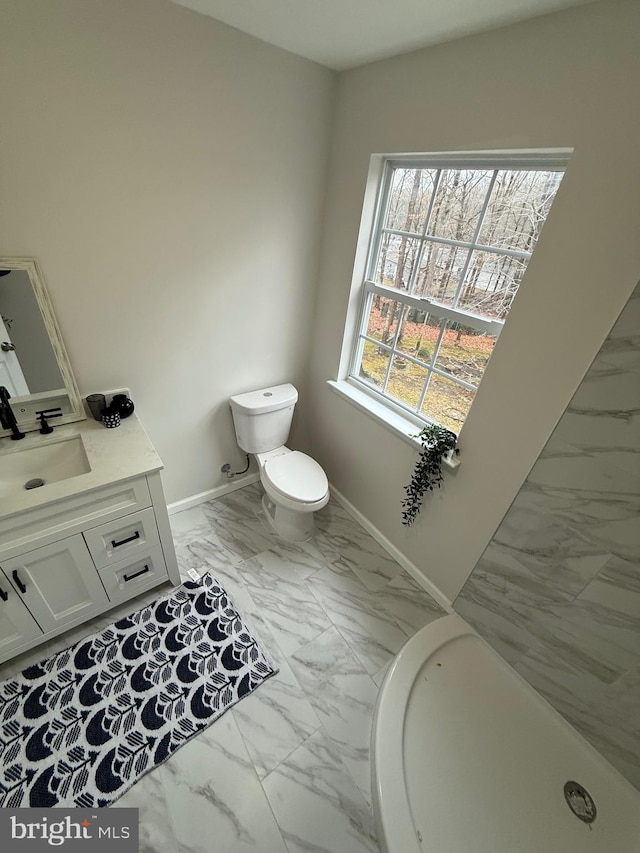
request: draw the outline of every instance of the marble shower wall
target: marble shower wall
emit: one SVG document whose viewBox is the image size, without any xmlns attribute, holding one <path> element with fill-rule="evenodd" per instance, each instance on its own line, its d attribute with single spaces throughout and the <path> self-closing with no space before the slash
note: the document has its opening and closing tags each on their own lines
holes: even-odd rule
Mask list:
<svg viewBox="0 0 640 853">
<path fill-rule="evenodd" d="M 500 654 L 636 786 L 640 789 L 640 289 L 638 285 L 491 541 L 453 606 Z"/>
</svg>

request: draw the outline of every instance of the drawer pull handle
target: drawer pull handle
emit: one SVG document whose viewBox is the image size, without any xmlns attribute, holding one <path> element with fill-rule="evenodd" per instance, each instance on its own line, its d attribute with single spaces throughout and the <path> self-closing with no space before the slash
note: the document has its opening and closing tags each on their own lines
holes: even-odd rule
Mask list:
<svg viewBox="0 0 640 853">
<path fill-rule="evenodd" d="M 25 584 L 21 580 L 18 574 L 18 570 L 13 570 L 12 575 L 15 582 L 19 590 L 22 594 L 26 593 L 27 589 Z"/>
<path fill-rule="evenodd" d="M 121 541 L 112 540 L 111 543 L 112 548 L 116 548 L 133 541 L 140 538 L 140 532 L 136 531 L 134 534 L 127 538 L 120 540 Z"/>
<path fill-rule="evenodd" d="M 139 571 L 133 574 L 129 575 L 123 574 L 123 578 L 125 582 L 130 581 L 150 571 L 149 565 L 145 564 L 145 566 Z"/>
<path fill-rule="evenodd" d="M 8 593 L 4 590 L 1 587 L 0 589 L 0 598 L 4 601 L 6 602 L 8 599 Z"/>
</svg>

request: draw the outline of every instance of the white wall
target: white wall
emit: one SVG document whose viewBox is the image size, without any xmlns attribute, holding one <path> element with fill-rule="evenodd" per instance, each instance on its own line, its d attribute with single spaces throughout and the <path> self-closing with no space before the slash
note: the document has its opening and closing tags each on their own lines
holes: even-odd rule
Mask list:
<svg viewBox="0 0 640 853">
<path fill-rule="evenodd" d="M 227 403 L 229 394 L 280 381 L 302 381 L 307 358 L 335 74 L 164 0 L 3 0 L 0 9 L 0 114 L 3 120 L 0 171 L 0 255 L 36 256 L 40 261 L 82 394 L 128 385 L 146 428 L 165 462 L 165 489 L 170 502 L 226 482 L 218 472 L 224 461 L 240 464 Z"/>
<path fill-rule="evenodd" d="M 328 196 L 307 409 L 309 445 L 339 490 L 450 598 L 454 597 L 472 570 L 632 290 L 640 270 L 640 100 L 637 95 L 640 88 L 640 3 L 602 2 L 366 66 L 340 75 Z M 462 466 L 447 477 L 441 491 L 427 500 L 417 524 L 407 530 L 400 525 L 400 503 L 416 457 L 411 448 L 330 390 L 325 381 L 337 375 L 346 312 L 354 309 L 351 278 L 370 154 L 375 153 L 496 149 L 564 146 L 576 149 L 520 291 L 460 437 Z"/>
</svg>

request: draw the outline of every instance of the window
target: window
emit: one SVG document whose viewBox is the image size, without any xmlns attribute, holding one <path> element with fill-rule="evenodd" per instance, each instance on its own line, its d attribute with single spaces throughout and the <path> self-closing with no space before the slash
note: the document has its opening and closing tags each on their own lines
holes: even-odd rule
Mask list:
<svg viewBox="0 0 640 853">
<path fill-rule="evenodd" d="M 406 413 L 416 422 L 437 422 L 458 433 L 465 419 L 521 281 L 563 174 L 567 157 L 563 154 L 430 156 L 386 160 L 376 210 L 363 289 L 363 300 L 349 380 L 396 412 Z"/>
</svg>

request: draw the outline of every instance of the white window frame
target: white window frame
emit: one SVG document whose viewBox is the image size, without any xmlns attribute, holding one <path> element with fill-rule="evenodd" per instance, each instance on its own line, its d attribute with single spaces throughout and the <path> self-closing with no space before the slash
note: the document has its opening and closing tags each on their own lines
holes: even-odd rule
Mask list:
<svg viewBox="0 0 640 853">
<path fill-rule="evenodd" d="M 565 171 L 572 149 L 546 149 L 530 151 L 497 151 L 444 153 L 417 155 L 374 155 L 382 165 L 373 171 L 377 174 L 376 199 L 373 214 L 370 218 L 364 277 L 359 276 L 360 297 L 355 326 L 351 326 L 353 341 L 344 379 L 329 383 L 338 393 L 376 419 L 381 420 L 394 432 L 413 443 L 414 438 L 406 432 L 437 421 L 384 393 L 393 361 L 390 357 L 382 391 L 359 378 L 357 374 L 366 340 L 393 353 L 399 330 L 399 323 L 393 339 L 388 345 L 366 335 L 370 302 L 376 294 L 439 317 L 463 324 L 498 337 L 505 321 L 488 319 L 460 309 L 442 305 L 430 299 L 411 295 L 409 291 L 418 273 L 418 264 L 414 269 L 406 292 L 374 282 L 380 244 L 383 232 L 420 241 L 421 247 L 428 242 L 467 249 L 468 255 L 457 286 L 461 288 L 472 252 L 478 250 L 529 261 L 532 252 L 483 245 L 477 242 L 498 170 Z M 399 168 L 489 170 L 495 172 L 471 241 L 459 241 L 425 234 L 429 214 L 421 234 L 384 228 L 394 168 Z M 435 357 L 429 368 L 429 376 L 435 374 L 451 380 L 450 374 L 435 367 Z M 453 381 L 476 392 L 481 381 L 475 386 L 456 377 Z M 424 366 L 424 362 L 403 352 L 402 358 Z M 428 385 L 427 381 L 417 409 L 421 408 Z M 437 182 L 432 193 L 431 205 L 436 195 Z"/>
</svg>

